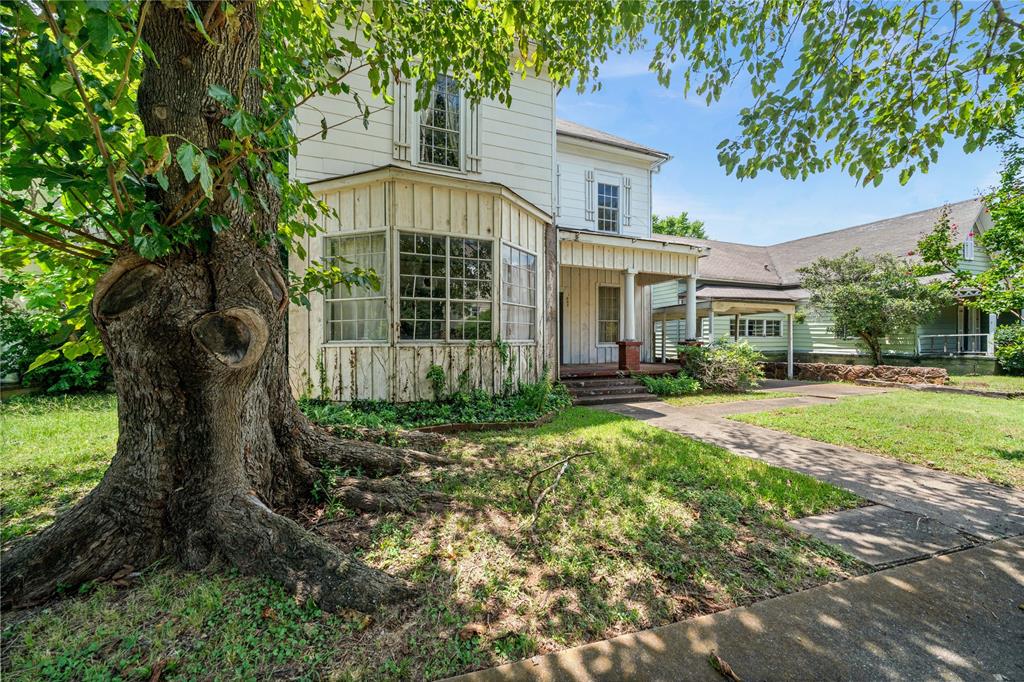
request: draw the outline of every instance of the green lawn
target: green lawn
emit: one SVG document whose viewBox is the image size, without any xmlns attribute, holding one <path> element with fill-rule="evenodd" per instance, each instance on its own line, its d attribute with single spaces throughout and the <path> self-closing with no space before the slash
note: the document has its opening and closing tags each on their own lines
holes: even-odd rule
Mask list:
<svg viewBox="0 0 1024 682">
<path fill-rule="evenodd" d="M 950 385 L 979 390 L 1006 391 L 1006 392 L 1017 391 L 1024 392 L 1024 376 L 994 375 L 957 375 L 948 377 Z"/>
<path fill-rule="evenodd" d="M 789 394 L 780 394 L 775 392 L 753 391 L 734 393 L 711 391 L 702 391 L 694 394 L 678 397 L 664 398 L 665 402 L 678 407 L 688 407 L 700 405 L 742 401 L 788 397 L 792 396 Z"/>
<path fill-rule="evenodd" d="M 421 589 L 419 598 L 369 617 L 354 613 L 326 614 L 310 605 L 297 605 L 273 583 L 218 572 L 186 573 L 169 563 L 150 568 L 128 588 L 101 586 L 32 614 L 8 614 L 3 630 L 5 670 L 8 679 L 148 679 L 159 666 L 165 679 L 233 678 L 434 679 L 740 605 L 860 573 L 866 568 L 840 551 L 790 531 L 783 519 L 855 506 L 859 499 L 832 486 L 608 413 L 576 407 L 539 429 L 473 435 L 449 445 L 457 465 L 439 472 L 436 485 L 454 500 L 450 508 L 410 515 L 349 515 L 325 499 L 317 532 L 360 555 L 364 561 L 410 580 Z M 7 499 L 24 500 L 19 516 L 30 519 L 40 512 L 22 485 L 37 485 L 47 471 L 55 483 L 39 504 L 50 509 L 58 497 L 73 498 L 85 492 L 79 477 L 67 490 L 63 470 L 76 468 L 80 456 L 92 462 L 87 479 L 94 482 L 114 443 L 115 420 L 110 400 L 80 399 L 65 402 L 53 417 L 42 407 L 4 407 L 4 418 L 18 424 L 20 469 L 40 474 L 15 478 Z M 524 493 L 529 474 L 575 450 L 594 453 L 575 460 L 543 506 L 531 532 L 532 505 Z"/>
<path fill-rule="evenodd" d="M 773 411 L 736 415 L 731 418 L 821 441 L 854 447 L 887 455 L 905 461 L 997 483 L 1024 488 L 1024 401 L 942 393 L 933 393 L 901 390 L 878 395 L 842 398 L 834 403 L 802 408 L 787 408 Z"/>
<path fill-rule="evenodd" d="M 5 454 L 0 460 L 0 541 L 5 542 L 49 523 L 58 511 L 90 490 L 101 478 L 116 445 L 117 421 L 114 395 L 91 395 L 78 397 L 18 398 L 0 403 L 0 448 Z"/>
</svg>

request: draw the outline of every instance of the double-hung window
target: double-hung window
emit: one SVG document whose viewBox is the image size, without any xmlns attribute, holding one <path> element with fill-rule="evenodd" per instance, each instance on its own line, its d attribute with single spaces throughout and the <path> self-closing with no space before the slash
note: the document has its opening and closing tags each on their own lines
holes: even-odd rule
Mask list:
<svg viewBox="0 0 1024 682">
<path fill-rule="evenodd" d="M 325 337 L 328 342 L 343 341 L 378 341 L 387 339 L 386 277 L 387 273 L 386 246 L 385 233 L 329 237 L 325 239 L 325 264 L 338 266 L 342 270 L 350 269 L 354 266 L 375 272 L 381 284 L 380 289 L 358 286 L 348 287 L 344 284 L 336 284 L 325 294 Z"/>
<path fill-rule="evenodd" d="M 537 260 L 535 255 L 506 244 L 502 246 L 501 261 L 501 293 L 502 337 L 507 340 L 536 340 L 537 296 Z"/>
<path fill-rule="evenodd" d="M 402 232 L 399 237 L 399 337 L 403 340 L 490 340 L 492 335 L 492 242 L 484 240 L 427 235 Z"/>
<path fill-rule="evenodd" d="M 616 286 L 598 286 L 598 343 L 617 343 L 620 338 L 619 330 L 621 309 L 620 302 L 620 288 Z"/>
<path fill-rule="evenodd" d="M 428 106 L 421 112 L 419 130 L 419 162 L 457 169 L 461 168 L 461 97 L 457 82 L 448 76 L 440 75 L 432 90 Z"/>
<path fill-rule="evenodd" d="M 618 233 L 620 225 L 620 186 L 616 184 L 597 182 L 597 229 L 601 231 Z"/>
</svg>

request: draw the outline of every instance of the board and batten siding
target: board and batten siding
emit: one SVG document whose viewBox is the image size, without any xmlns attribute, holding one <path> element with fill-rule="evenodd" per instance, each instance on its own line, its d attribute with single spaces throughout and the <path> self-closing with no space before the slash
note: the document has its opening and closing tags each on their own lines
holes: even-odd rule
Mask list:
<svg viewBox="0 0 1024 682">
<path fill-rule="evenodd" d="M 623 270 L 598 269 L 575 267 L 561 267 L 562 320 L 561 359 L 562 364 L 617 363 L 619 350 L 617 343 L 598 343 L 598 289 L 602 286 L 614 286 L 619 288 L 620 316 L 620 332 L 624 323 L 625 305 Z M 634 289 L 635 303 L 635 322 L 638 339 L 642 341 L 641 358 L 645 363 L 651 361 L 653 336 L 651 310 L 650 287 L 637 284 Z"/>
<path fill-rule="evenodd" d="M 403 341 L 398 339 L 398 232 L 410 231 L 494 240 L 493 334 L 500 330 L 500 242 L 504 242 L 537 255 L 538 303 L 536 341 L 508 341 L 507 348 L 513 366 L 511 381 L 536 381 L 542 372 L 549 329 L 545 323 L 546 255 L 545 230 L 550 229 L 544 215 L 503 189 L 455 179 L 443 183 L 426 174 L 387 168 L 374 174 L 313 185 L 313 190 L 338 216 L 321 216 L 323 233 L 305 239 L 307 261 L 290 256 L 290 268 L 300 276 L 308 263 L 322 259 L 324 240 L 333 236 L 378 232 L 386 233 L 389 270 L 384 277 L 390 320 L 388 339 L 380 341 L 325 342 L 324 303 L 323 293 L 311 293 L 309 309 L 292 303 L 289 310 L 289 360 L 291 388 L 297 396 L 312 390 L 315 396 L 325 384 L 329 399 L 345 402 L 358 399 L 374 399 L 398 402 L 433 399 L 433 390 L 426 375 L 432 363 L 442 366 L 452 387 L 459 386 L 460 376 L 468 375 L 468 387 L 493 392 L 500 391 L 510 370 L 498 347 L 490 343 Z"/>
<path fill-rule="evenodd" d="M 563 137 L 558 139 L 557 152 L 558 173 L 557 180 L 557 212 L 556 221 L 559 227 L 584 230 L 596 230 L 596 185 L 604 175 L 620 182 L 620 205 L 623 199 L 622 180 L 628 178 L 630 186 L 629 190 L 628 225 L 625 220 L 626 206 L 621 206 L 620 235 L 651 238 L 651 178 L 650 161 L 580 146 Z M 592 215 L 587 209 L 587 172 L 594 172 L 591 202 Z"/>
<path fill-rule="evenodd" d="M 418 164 L 416 155 L 418 112 L 412 110 L 416 84 L 403 85 L 405 95 L 397 98 L 395 106 L 404 107 L 405 116 L 397 117 L 391 106 L 374 97 L 364 72 L 355 71 L 345 80 L 374 110 L 365 129 L 352 97 L 343 94 L 317 96 L 295 112 L 298 138 L 312 137 L 301 144 L 293 164 L 293 174 L 298 179 L 311 182 L 360 173 L 390 165 L 423 170 L 443 176 L 501 183 L 549 215 L 553 211 L 554 135 L 555 91 L 550 79 L 534 76 L 512 78 L 511 90 L 512 103 L 509 108 L 493 99 L 479 102 L 479 165 L 467 161 L 466 171 Z M 407 128 L 405 138 L 410 143 L 409 160 L 402 160 L 395 148 L 395 118 Z M 464 149 L 471 143 L 466 122 L 472 114 L 464 99 L 462 111 Z M 319 134 L 322 122 L 330 127 L 325 140 Z"/>
</svg>

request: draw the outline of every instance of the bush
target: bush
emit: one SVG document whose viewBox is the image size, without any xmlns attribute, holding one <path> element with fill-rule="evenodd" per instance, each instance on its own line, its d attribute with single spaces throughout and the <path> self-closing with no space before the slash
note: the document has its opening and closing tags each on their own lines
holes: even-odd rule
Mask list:
<svg viewBox="0 0 1024 682">
<path fill-rule="evenodd" d="M 658 376 L 641 375 L 636 377 L 651 393 L 660 396 L 681 396 L 695 393 L 700 390 L 701 386 L 700 382 L 681 371 L 677 376 L 666 375 Z"/>
<path fill-rule="evenodd" d="M 55 342 L 44 326 L 30 313 L 15 305 L 8 305 L 0 313 L 0 377 L 16 373 L 23 386 L 38 385 L 50 394 L 91 391 L 102 389 L 110 379 L 109 364 L 105 355 L 84 355 L 70 359 L 55 351 L 62 343 Z M 44 353 L 53 353 L 54 359 L 34 369 L 29 369 L 32 363 Z"/>
<path fill-rule="evenodd" d="M 1014 375 L 1024 375 L 1024 324 L 1011 324 L 997 327 L 994 336 L 994 354 L 1000 366 L 1004 372 Z"/>
<path fill-rule="evenodd" d="M 533 421 L 551 412 L 565 409 L 571 405 L 571 398 L 563 385 L 553 383 L 546 374 L 538 383 L 520 384 L 517 392 L 507 395 L 492 395 L 481 390 L 458 392 L 448 398 L 441 400 L 400 403 L 360 400 L 345 405 L 318 400 L 300 400 L 300 406 L 310 419 L 320 424 L 369 428 L 412 428 L 441 424 Z"/>
<path fill-rule="evenodd" d="M 717 340 L 708 345 L 700 346 L 679 346 L 680 356 L 685 358 L 685 366 L 688 373 L 697 379 L 704 389 L 734 392 L 746 391 L 755 388 L 764 377 L 761 363 L 765 360 L 764 356 L 745 341 L 733 343 L 722 340 Z"/>
</svg>

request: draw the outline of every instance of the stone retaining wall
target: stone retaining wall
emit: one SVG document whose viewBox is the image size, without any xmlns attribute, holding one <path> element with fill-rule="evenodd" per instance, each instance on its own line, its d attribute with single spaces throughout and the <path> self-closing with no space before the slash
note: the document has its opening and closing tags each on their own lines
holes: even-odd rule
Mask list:
<svg viewBox="0 0 1024 682">
<path fill-rule="evenodd" d="M 924 384 L 943 385 L 948 382 L 948 373 L 946 369 L 934 367 L 881 365 L 877 366 L 824 363 L 794 363 L 794 378 L 811 381 L 842 381 L 853 382 L 866 379 L 905 384 Z M 766 362 L 764 366 L 766 378 L 786 379 L 787 365 L 783 362 Z"/>
</svg>

